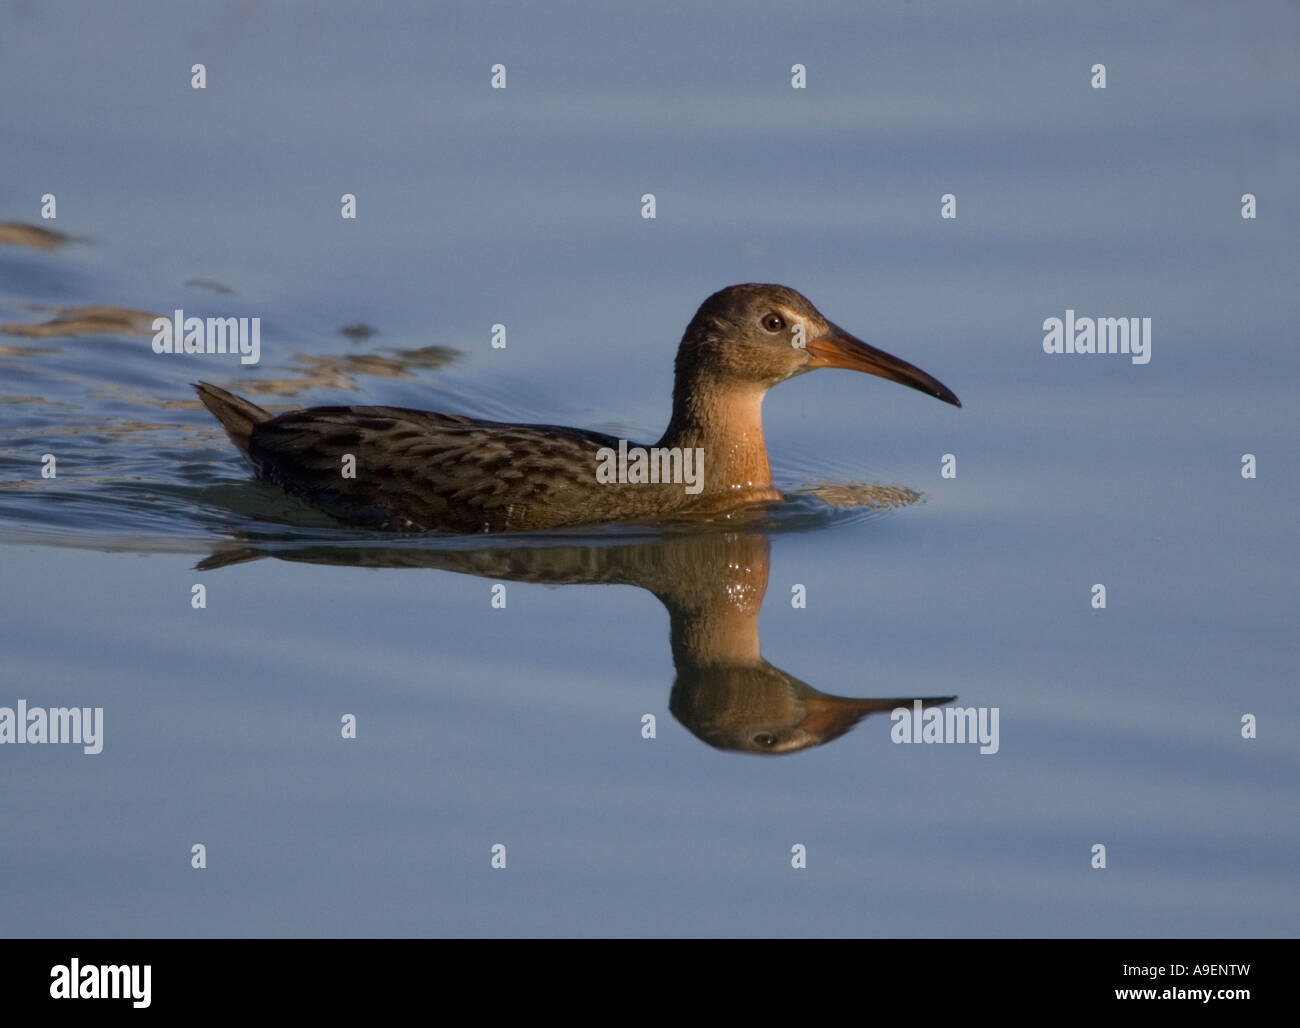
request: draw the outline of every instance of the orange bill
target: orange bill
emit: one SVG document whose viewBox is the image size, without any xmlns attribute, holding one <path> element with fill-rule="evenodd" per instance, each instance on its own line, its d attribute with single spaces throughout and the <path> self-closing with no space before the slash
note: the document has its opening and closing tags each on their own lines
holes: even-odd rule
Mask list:
<svg viewBox="0 0 1300 1028">
<path fill-rule="evenodd" d="M 919 390 L 958 407 L 962 405 L 957 396 L 937 379 L 911 364 L 865 343 L 832 324 L 829 333 L 806 342 L 811 367 L 833 367 L 866 372 Z"/>
</svg>

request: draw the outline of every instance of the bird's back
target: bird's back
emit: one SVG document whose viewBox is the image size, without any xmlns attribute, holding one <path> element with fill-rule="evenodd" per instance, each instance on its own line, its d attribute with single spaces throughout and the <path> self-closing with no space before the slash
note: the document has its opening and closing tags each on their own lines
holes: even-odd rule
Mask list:
<svg viewBox="0 0 1300 1028">
<path fill-rule="evenodd" d="M 292 411 L 253 426 L 247 452 L 262 477 L 342 518 L 380 528 L 414 531 L 515 531 L 602 521 L 618 514 L 621 491 L 595 482 L 600 448 L 618 448 L 618 439 L 599 433 L 555 426 L 497 423 L 461 416 L 393 407 L 334 406 Z"/>
</svg>

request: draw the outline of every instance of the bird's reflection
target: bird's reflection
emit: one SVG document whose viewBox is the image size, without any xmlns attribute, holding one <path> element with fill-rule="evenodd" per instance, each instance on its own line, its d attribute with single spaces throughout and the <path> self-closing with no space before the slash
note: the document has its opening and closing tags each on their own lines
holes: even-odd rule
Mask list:
<svg viewBox="0 0 1300 1028">
<path fill-rule="evenodd" d="M 544 584 L 630 584 L 649 590 L 662 602 L 670 615 L 670 642 L 676 673 L 668 709 L 693 735 L 721 750 L 762 754 L 784 754 L 824 744 L 843 735 L 865 716 L 921 701 L 925 706 L 948 702 L 956 697 L 899 697 L 860 699 L 826 694 L 767 662 L 760 653 L 758 617 L 768 583 L 770 545 L 764 533 L 713 532 L 687 536 L 669 536 L 641 542 L 451 549 L 350 545 L 291 546 L 225 544 L 197 566 L 203 571 L 266 556 L 318 564 L 395 568 L 430 568 L 475 575 L 488 579 Z"/>
</svg>

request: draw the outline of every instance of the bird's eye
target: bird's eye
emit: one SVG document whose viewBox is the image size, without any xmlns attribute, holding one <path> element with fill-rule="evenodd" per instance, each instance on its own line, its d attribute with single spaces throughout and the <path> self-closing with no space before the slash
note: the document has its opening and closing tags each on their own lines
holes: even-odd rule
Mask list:
<svg viewBox="0 0 1300 1028">
<path fill-rule="evenodd" d="M 758 745 L 766 748 L 770 748 L 775 744 L 776 740 L 775 736 L 769 733 L 758 733 L 753 738 L 753 742 Z"/>
<path fill-rule="evenodd" d="M 778 314 L 773 312 L 765 315 L 762 319 L 762 325 L 768 331 L 774 333 L 781 331 L 786 327 L 786 321 Z"/>
</svg>

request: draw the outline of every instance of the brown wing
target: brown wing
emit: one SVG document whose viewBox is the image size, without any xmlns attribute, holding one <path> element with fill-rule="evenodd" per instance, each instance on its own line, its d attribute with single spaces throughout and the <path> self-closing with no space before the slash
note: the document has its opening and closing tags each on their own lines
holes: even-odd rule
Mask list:
<svg viewBox="0 0 1300 1028">
<path fill-rule="evenodd" d="M 291 412 L 255 426 L 248 452 L 262 477 L 348 521 L 390 530 L 471 532 L 517 530 L 577 523 L 602 516 L 590 503 L 605 491 L 593 489 L 598 449 L 619 446 L 616 437 L 561 427 L 504 424 L 399 407 L 317 407 Z M 344 477 L 344 456 L 355 457 L 355 478 Z"/>
</svg>

